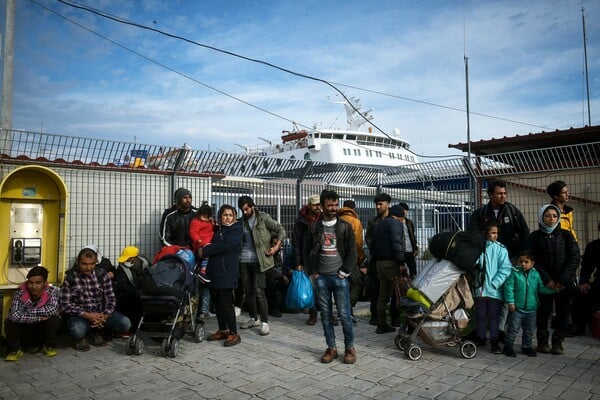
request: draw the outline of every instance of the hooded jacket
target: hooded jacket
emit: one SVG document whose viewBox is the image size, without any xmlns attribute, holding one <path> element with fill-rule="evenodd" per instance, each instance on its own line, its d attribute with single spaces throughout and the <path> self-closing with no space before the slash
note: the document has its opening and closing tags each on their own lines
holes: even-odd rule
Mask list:
<svg viewBox="0 0 600 400">
<path fill-rule="evenodd" d="M 480 256 L 477 262 L 482 268 L 485 264 L 485 268 L 476 272 L 474 282 L 472 285 L 472 289 L 474 297 L 486 297 L 503 300 L 503 296 L 502 285 L 511 273 L 512 268 L 506 248 L 500 243 L 487 240 L 485 250 Z"/>
<path fill-rule="evenodd" d="M 527 248 L 532 250 L 535 257 L 535 268 L 539 273 L 545 286 L 549 281 L 554 281 L 560 283 L 566 287 L 572 287 L 575 280 L 577 270 L 580 260 L 580 253 L 578 245 L 571 233 L 561 228 L 559 223 L 549 234 L 540 228 L 531 234 L 527 243 Z M 553 207 L 558 211 L 560 220 L 560 212 L 556 206 L 548 204 L 540 208 L 539 217 L 540 226 L 543 222 L 543 214 L 548 207 Z"/>
</svg>

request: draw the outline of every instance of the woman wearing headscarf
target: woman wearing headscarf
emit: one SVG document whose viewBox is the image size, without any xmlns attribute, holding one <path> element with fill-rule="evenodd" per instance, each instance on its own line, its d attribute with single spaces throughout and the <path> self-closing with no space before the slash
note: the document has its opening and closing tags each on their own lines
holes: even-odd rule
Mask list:
<svg viewBox="0 0 600 400">
<path fill-rule="evenodd" d="M 545 286 L 553 290 L 558 290 L 555 294 L 540 295 L 540 305 L 537 316 L 537 325 L 538 353 L 564 354 L 563 342 L 564 334 L 568 328 L 571 292 L 576 286 L 576 273 L 580 260 L 580 252 L 576 241 L 570 232 L 561 228 L 560 223 L 560 209 L 552 204 L 546 204 L 539 211 L 539 229 L 531 233 L 527 246 L 535 256 L 535 268 L 539 273 Z M 556 314 L 555 321 L 556 325 L 552 337 L 552 349 L 548 345 L 549 332 L 548 327 L 548 322 L 554 306 Z"/>
</svg>

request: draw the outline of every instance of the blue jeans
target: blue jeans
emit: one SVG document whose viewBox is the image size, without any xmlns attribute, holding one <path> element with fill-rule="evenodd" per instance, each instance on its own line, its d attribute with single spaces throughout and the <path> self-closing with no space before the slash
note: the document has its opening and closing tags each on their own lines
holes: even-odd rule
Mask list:
<svg viewBox="0 0 600 400">
<path fill-rule="evenodd" d="M 536 328 L 536 311 L 525 313 L 518 310 L 512 313 L 509 313 L 508 320 L 508 329 L 505 338 L 505 345 L 509 345 L 512 346 L 514 341 L 518 334 L 520 327 L 523 331 L 522 338 L 522 348 L 532 348 L 532 340 L 535 328 Z"/>
<path fill-rule="evenodd" d="M 78 340 L 86 336 L 91 329 L 89 322 L 84 318 L 77 316 L 68 316 L 66 322 L 68 335 Z M 131 323 L 128 317 L 116 311 L 110 315 L 105 324 L 103 329 L 104 331 L 121 332 L 127 332 L 131 327 Z"/>
<path fill-rule="evenodd" d="M 349 349 L 354 347 L 354 334 L 353 325 L 351 317 L 350 296 L 350 281 L 346 278 L 342 279 L 335 275 L 319 275 L 315 280 L 316 296 L 321 314 L 321 319 L 325 337 L 328 348 L 336 349 L 336 341 L 334 327 L 332 323 L 332 310 L 333 306 L 332 299 L 332 295 L 336 304 L 339 318 L 340 318 L 343 330 L 345 348 Z"/>
</svg>

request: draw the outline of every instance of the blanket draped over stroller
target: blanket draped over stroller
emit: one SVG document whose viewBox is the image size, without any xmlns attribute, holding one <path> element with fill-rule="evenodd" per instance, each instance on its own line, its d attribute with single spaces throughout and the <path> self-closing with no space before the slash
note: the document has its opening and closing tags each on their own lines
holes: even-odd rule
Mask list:
<svg viewBox="0 0 600 400">
<path fill-rule="evenodd" d="M 476 346 L 470 341 L 462 341 L 462 330 L 468 325 L 469 317 L 465 310 L 473 306 L 473 300 L 465 271 L 459 268 L 451 261 L 444 259 L 431 259 L 414 279 L 406 297 L 402 299 L 401 307 L 407 320 L 399 330 L 395 343 L 410 359 L 415 360 L 421 358 L 421 348 L 413 342 L 417 336 L 424 342 L 430 346 L 449 345 L 460 345 L 460 351 L 464 358 L 472 358 L 476 353 Z"/>
</svg>

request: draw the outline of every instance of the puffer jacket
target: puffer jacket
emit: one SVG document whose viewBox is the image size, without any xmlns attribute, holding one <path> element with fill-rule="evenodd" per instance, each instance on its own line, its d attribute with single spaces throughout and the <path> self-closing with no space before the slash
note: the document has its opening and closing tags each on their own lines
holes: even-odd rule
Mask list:
<svg viewBox="0 0 600 400">
<path fill-rule="evenodd" d="M 531 312 L 537 310 L 539 303 L 538 294 L 552 294 L 556 292 L 544 286 L 539 273 L 533 268 L 528 271 L 524 271 L 520 266 L 514 266 L 512 270 L 511 274 L 504 284 L 504 299 L 507 304 L 514 304 L 518 311 Z"/>
<path fill-rule="evenodd" d="M 539 273 L 545 286 L 550 280 L 560 283 L 568 288 L 572 287 L 575 280 L 577 270 L 580 260 L 580 251 L 577 243 L 571 234 L 567 231 L 563 229 L 559 225 L 550 233 L 546 233 L 539 229 L 533 232 L 530 236 L 526 247 L 532 251 L 535 256 L 535 268 Z"/>
<path fill-rule="evenodd" d="M 475 278 L 472 287 L 473 297 L 488 297 L 500 300 L 503 300 L 503 294 L 502 285 L 511 273 L 512 268 L 506 248 L 501 243 L 488 240 L 486 246 L 484 253 L 482 253 L 477 262 L 483 268 L 484 264 L 486 269 L 481 269 L 475 273 Z"/>
<path fill-rule="evenodd" d="M 351 274 L 356 267 L 357 255 L 354 234 L 351 225 L 344 221 L 338 218 L 335 225 L 336 241 L 336 246 L 343 263 L 340 270 L 346 274 Z M 304 267 L 305 272 L 309 275 L 316 273 L 318 269 L 318 260 L 321 247 L 321 239 L 324 230 L 321 216 L 312 226 L 309 232 L 309 240 L 305 240 L 304 247 L 304 260 L 306 260 L 306 264 Z"/>
</svg>

